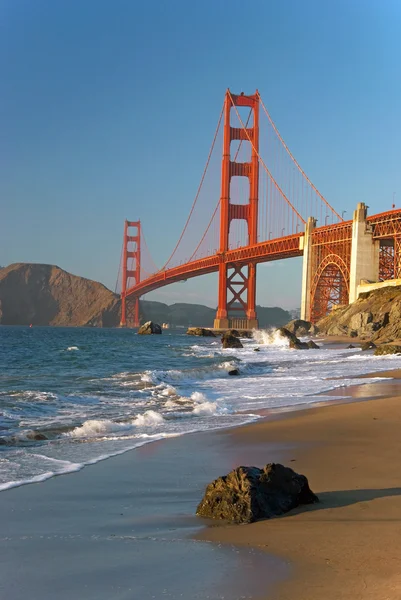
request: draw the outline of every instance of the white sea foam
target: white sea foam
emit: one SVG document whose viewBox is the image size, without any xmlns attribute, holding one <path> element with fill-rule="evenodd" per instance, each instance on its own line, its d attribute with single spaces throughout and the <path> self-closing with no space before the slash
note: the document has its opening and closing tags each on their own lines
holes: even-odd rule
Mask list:
<svg viewBox="0 0 401 600">
<path fill-rule="evenodd" d="M 11 461 L 2 464 L 3 482 L 1 489 L 47 479 L 52 476 L 75 470 L 156 440 L 191 432 L 232 426 L 255 420 L 259 410 L 285 411 L 311 404 L 345 397 L 344 387 L 361 383 L 367 384 L 377 379 L 354 379 L 355 375 L 401 367 L 401 357 L 392 355 L 375 357 L 358 349 L 328 349 L 323 346 L 317 350 L 289 350 L 287 341 L 273 331 L 255 332 L 253 339 L 243 339 L 244 348 L 224 350 L 216 340 L 191 346 L 180 343 L 173 347 L 179 368 L 168 368 L 174 364 L 171 354 L 155 354 L 155 362 L 141 362 L 141 368 L 154 364 L 154 369 L 140 372 L 128 372 L 125 360 L 115 374 L 88 378 L 68 393 L 62 388 L 48 387 L 60 393 L 31 390 L 11 390 L 2 409 L 2 425 L 13 438 L 5 452 Z M 40 441 L 40 454 L 29 453 L 37 443 L 34 436 L 42 431 L 46 434 L 51 431 L 51 441 Z M 228 372 L 234 368 L 239 369 L 240 377 L 229 377 Z M 80 424 L 66 432 L 73 422 Z M 2 437 L 7 443 L 6 432 L 1 431 Z M 85 356 L 90 355 L 89 345 Z"/>
<path fill-rule="evenodd" d="M 79 349 L 79 347 L 77 346 L 71 346 L 67 348 L 67 351 L 78 351 Z"/>
<path fill-rule="evenodd" d="M 278 329 L 272 329 L 266 330 L 253 330 L 252 334 L 255 341 L 258 344 L 266 346 L 273 346 L 277 348 L 288 348 L 289 342 L 287 338 L 281 335 Z"/>
<path fill-rule="evenodd" d="M 161 414 L 157 412 L 152 410 L 148 410 L 143 414 L 139 415 L 134 419 L 133 424 L 138 427 L 147 427 L 160 425 L 164 422 L 164 418 Z"/>
</svg>

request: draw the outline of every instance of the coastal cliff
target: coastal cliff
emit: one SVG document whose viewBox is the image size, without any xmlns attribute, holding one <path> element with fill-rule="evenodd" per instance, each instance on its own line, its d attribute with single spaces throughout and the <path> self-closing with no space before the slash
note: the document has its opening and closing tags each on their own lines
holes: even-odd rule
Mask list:
<svg viewBox="0 0 401 600">
<path fill-rule="evenodd" d="M 30 325 L 118 327 L 120 322 L 120 298 L 101 283 L 71 274 L 54 265 L 27 263 L 16 263 L 0 269 L 0 325 Z M 216 310 L 200 304 L 178 303 L 169 306 L 161 302 L 140 300 L 140 314 L 141 322 L 151 320 L 158 323 L 167 322 L 171 325 L 187 327 L 193 325 L 212 328 Z M 257 307 L 260 327 L 281 326 L 289 321 L 290 313 L 278 307 Z"/>
<path fill-rule="evenodd" d="M 371 339 L 376 342 L 387 343 L 401 339 L 401 286 L 394 287 L 390 286 L 368 292 L 362 293 L 354 303 L 333 309 L 331 313 L 318 322 L 319 332 L 329 335 L 345 335 Z"/>
<path fill-rule="evenodd" d="M 103 285 L 97 282 L 71 274 L 54 265 L 23 263 L 16 263 L 0 270 L 0 323 L 4 325 L 30 325 L 79 326 L 95 326 L 102 327 L 115 326 L 119 323 L 120 307 L 119 296 L 110 291 Z"/>
</svg>

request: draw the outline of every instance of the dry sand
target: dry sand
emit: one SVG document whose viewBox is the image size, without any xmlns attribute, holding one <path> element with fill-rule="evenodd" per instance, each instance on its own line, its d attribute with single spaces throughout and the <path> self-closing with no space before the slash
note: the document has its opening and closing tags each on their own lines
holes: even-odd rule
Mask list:
<svg viewBox="0 0 401 600">
<path fill-rule="evenodd" d="M 398 397 L 387 397 L 366 401 L 320 407 L 289 414 L 284 418 L 268 420 L 226 432 L 230 443 L 235 444 L 237 455 L 241 455 L 241 449 L 259 448 L 260 466 L 269 460 L 266 443 L 278 442 L 287 446 L 285 463 L 308 476 L 311 487 L 321 500 L 319 504 L 294 511 L 283 517 L 243 526 L 219 526 L 205 528 L 198 536 L 204 539 L 225 543 L 257 547 L 290 561 L 293 566 L 293 577 L 279 585 L 274 595 L 265 593 L 264 598 L 284 600 L 401 600 L 401 383 Z M 376 383 L 377 397 L 386 393 L 386 388 L 380 390 L 381 383 Z"/>
</svg>

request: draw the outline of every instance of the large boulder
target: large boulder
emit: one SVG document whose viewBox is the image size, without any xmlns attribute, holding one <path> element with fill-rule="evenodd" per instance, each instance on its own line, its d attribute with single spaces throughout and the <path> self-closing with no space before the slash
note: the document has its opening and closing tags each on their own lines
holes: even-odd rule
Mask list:
<svg viewBox="0 0 401 600">
<path fill-rule="evenodd" d="M 374 354 L 376 356 L 391 354 L 401 354 L 401 345 L 381 345 L 383 346 L 376 347 Z"/>
<path fill-rule="evenodd" d="M 284 328 L 297 336 L 315 335 L 319 332 L 317 326 L 310 322 L 302 319 L 294 319 L 287 324 Z"/>
<path fill-rule="evenodd" d="M 307 478 L 280 464 L 271 463 L 262 468 L 241 466 L 235 469 L 225 476 L 220 477 L 208 485 L 203 498 L 197 508 L 197 514 L 204 517 L 224 520 L 235 523 L 250 523 L 262 519 L 266 519 L 283 514 L 300 505 L 318 502 L 317 496 L 310 490 Z"/>
<path fill-rule="evenodd" d="M 368 341 L 361 344 L 361 350 L 364 351 L 370 350 L 372 349 L 376 349 L 376 345 L 372 341 Z"/>
<path fill-rule="evenodd" d="M 189 335 L 197 336 L 212 337 L 216 337 L 213 331 L 212 330 L 200 327 L 189 327 L 186 333 Z"/>
<path fill-rule="evenodd" d="M 243 348 L 243 344 L 241 342 L 239 338 L 233 335 L 228 331 L 222 335 L 221 339 L 223 347 L 224 348 Z"/>
<path fill-rule="evenodd" d="M 296 335 L 284 327 L 278 329 L 279 332 L 281 336 L 289 340 L 289 347 L 292 349 L 309 349 L 309 346 L 307 342 L 303 342 L 298 339 Z"/>
<path fill-rule="evenodd" d="M 138 331 L 138 334 L 144 335 L 155 334 L 160 334 L 162 333 L 162 329 L 160 325 L 152 321 L 148 321 L 141 326 Z"/>
</svg>

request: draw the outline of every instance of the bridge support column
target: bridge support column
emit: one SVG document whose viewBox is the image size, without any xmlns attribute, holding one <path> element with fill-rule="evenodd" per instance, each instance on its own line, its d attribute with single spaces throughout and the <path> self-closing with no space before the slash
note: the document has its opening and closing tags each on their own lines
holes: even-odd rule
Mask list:
<svg viewBox="0 0 401 600">
<path fill-rule="evenodd" d="M 373 241 L 373 232 L 366 219 L 367 215 L 367 206 L 363 203 L 358 203 L 357 208 L 354 212 L 353 217 L 352 242 L 351 251 L 350 274 L 349 303 L 354 302 L 357 298 L 357 288 L 362 280 L 377 282 L 379 278 L 379 259 L 380 241 Z"/>
<path fill-rule="evenodd" d="M 301 304 L 301 311 L 300 318 L 304 320 L 310 320 L 311 312 L 311 287 L 313 270 L 312 269 L 312 233 L 316 225 L 316 219 L 313 217 L 309 217 L 305 227 L 305 236 L 300 240 L 303 240 L 303 260 L 302 281 Z"/>
<path fill-rule="evenodd" d="M 226 253 L 229 249 L 230 224 L 233 219 L 242 220 L 247 223 L 248 233 L 248 245 L 255 245 L 257 241 L 258 210 L 259 188 L 259 92 L 249 96 L 242 94 L 236 95 L 227 90 L 225 102 L 223 152 L 222 161 L 220 211 L 220 251 L 222 262 L 219 269 L 219 282 L 218 307 L 214 327 L 223 329 L 232 327 L 238 329 L 244 328 L 249 329 L 258 327 L 255 302 L 256 298 L 256 265 L 251 263 L 246 266 L 238 267 L 235 263 L 230 265 L 224 262 Z M 249 198 L 247 204 L 235 204 L 231 202 L 230 190 L 232 177 L 246 177 L 249 181 Z M 232 127 L 230 121 L 231 108 L 237 112 L 237 106 L 250 108 L 253 113 L 253 127 L 248 127 L 243 124 L 238 113 L 241 127 Z M 242 163 L 231 157 L 231 145 L 232 141 L 251 145 L 251 161 Z"/>
<path fill-rule="evenodd" d="M 139 327 L 139 297 L 134 298 L 127 295 L 128 285 L 129 279 L 133 280 L 134 284 L 138 284 L 140 280 L 141 268 L 140 264 L 141 260 L 140 235 L 140 221 L 132 222 L 126 220 L 124 227 L 122 270 L 121 303 L 121 314 L 120 327 Z M 129 233 L 130 228 L 136 229 L 133 235 Z"/>
</svg>

